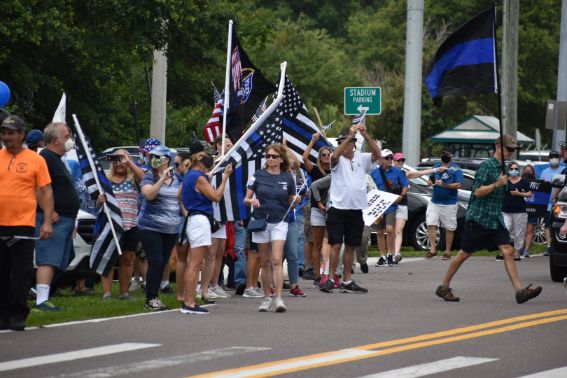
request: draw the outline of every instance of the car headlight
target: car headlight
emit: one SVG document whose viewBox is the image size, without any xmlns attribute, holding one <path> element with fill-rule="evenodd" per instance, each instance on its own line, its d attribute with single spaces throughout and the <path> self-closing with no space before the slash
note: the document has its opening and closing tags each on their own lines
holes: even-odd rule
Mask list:
<svg viewBox="0 0 567 378">
<path fill-rule="evenodd" d="M 553 207 L 553 213 L 555 218 L 563 219 L 567 219 L 567 202 L 557 202 Z"/>
</svg>

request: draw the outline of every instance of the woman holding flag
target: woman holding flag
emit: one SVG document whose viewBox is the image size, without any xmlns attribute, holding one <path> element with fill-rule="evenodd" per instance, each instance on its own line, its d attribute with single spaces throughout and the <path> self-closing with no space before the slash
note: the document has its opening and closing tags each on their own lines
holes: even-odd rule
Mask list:
<svg viewBox="0 0 567 378">
<path fill-rule="evenodd" d="M 288 172 L 289 168 L 289 161 L 286 147 L 279 144 L 272 144 L 265 149 L 266 163 L 265 168 L 256 171 L 248 184 L 244 204 L 254 208 L 248 230 L 252 231 L 252 241 L 258 244 L 262 271 L 262 286 L 265 296 L 259 308 L 259 312 L 266 312 L 271 310 L 273 306 L 270 289 L 272 285 L 272 270 L 276 295 L 275 304 L 275 312 L 286 312 L 286 307 L 282 299 L 283 279 L 283 270 L 282 263 L 283 251 L 288 229 L 289 211 L 296 195 L 296 185 L 292 175 Z M 264 223 L 265 228 L 251 229 L 252 224 Z"/>
</svg>

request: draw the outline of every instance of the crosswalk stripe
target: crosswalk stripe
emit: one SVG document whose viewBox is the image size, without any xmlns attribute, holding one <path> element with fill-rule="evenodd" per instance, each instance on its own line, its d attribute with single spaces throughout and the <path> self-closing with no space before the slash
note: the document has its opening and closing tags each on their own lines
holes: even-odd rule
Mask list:
<svg viewBox="0 0 567 378">
<path fill-rule="evenodd" d="M 550 370 L 540 372 L 529 375 L 526 375 L 518 378 L 562 378 L 567 377 L 567 367 L 560 367 L 562 368 L 558 368 Z"/>
<path fill-rule="evenodd" d="M 365 376 L 360 378 L 415 378 L 450 371 L 456 369 L 478 365 L 490 362 L 497 361 L 497 359 L 487 358 L 463 357 L 459 356 L 453 358 L 427 363 L 412 366 L 388 371 L 380 373 Z"/>
<path fill-rule="evenodd" d="M 152 370 L 181 365 L 188 365 L 220 358 L 223 358 L 247 353 L 251 353 L 269 350 L 272 348 L 256 347 L 229 347 L 182 355 L 172 356 L 150 360 L 133 362 L 133 363 L 112 366 L 108 366 L 96 369 L 58 375 L 50 378 L 105 378 L 110 377 L 132 375 Z"/>
<path fill-rule="evenodd" d="M 133 343 L 122 343 L 113 345 L 77 350 L 74 351 L 34 357 L 16 360 L 3 362 L 0 363 L 0 372 L 32 367 L 37 366 L 57 363 L 112 354 L 161 346 L 161 344 Z"/>
</svg>

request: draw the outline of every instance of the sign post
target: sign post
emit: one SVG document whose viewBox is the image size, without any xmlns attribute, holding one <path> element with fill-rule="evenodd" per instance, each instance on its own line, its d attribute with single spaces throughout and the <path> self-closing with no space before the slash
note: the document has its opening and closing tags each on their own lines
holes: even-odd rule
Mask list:
<svg viewBox="0 0 567 378">
<path fill-rule="evenodd" d="M 356 115 L 362 112 L 366 108 L 367 110 L 366 115 L 381 115 L 381 87 L 344 87 L 344 115 Z"/>
</svg>

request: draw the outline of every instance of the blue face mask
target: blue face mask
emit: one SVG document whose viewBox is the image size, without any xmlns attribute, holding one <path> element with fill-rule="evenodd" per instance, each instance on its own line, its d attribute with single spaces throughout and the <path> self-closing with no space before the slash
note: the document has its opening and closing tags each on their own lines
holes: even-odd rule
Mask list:
<svg viewBox="0 0 567 378">
<path fill-rule="evenodd" d="M 519 176 L 519 171 L 515 170 L 511 170 L 510 172 L 509 170 L 509 175 L 513 177 L 515 177 Z"/>
</svg>

